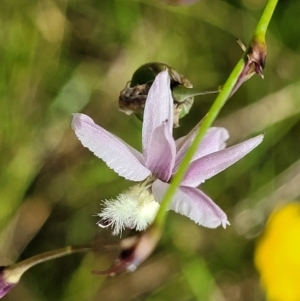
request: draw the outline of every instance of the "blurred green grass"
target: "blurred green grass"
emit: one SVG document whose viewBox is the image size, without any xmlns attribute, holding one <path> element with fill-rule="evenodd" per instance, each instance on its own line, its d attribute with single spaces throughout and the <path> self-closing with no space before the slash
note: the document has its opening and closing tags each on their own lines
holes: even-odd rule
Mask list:
<svg viewBox="0 0 300 301">
<path fill-rule="evenodd" d="M 188 7 L 167 7 L 156 1 L 99 1 L 5 0 L 1 2 L 0 19 L 0 197 L 0 246 L 1 264 L 7 264 L 34 254 L 69 244 L 80 244 L 95 238 L 105 244 L 112 242 L 108 231 L 96 227 L 97 218 L 91 215 L 100 210 L 100 200 L 113 197 L 131 184 L 118 177 L 102 162 L 81 146 L 70 128 L 71 112 L 83 112 L 89 115 L 99 124 L 137 148 L 141 145 L 141 125 L 134 116 L 127 116 L 117 110 L 118 95 L 135 70 L 144 62 L 161 61 L 171 65 L 183 74 L 197 87 L 204 88 L 217 87 L 223 83 L 243 52 L 235 42 L 238 37 L 247 44 L 264 5 L 263 1 L 251 0 L 235 1 L 205 0 Z M 206 183 L 202 187 L 228 214 L 231 226 L 226 229 L 211 230 L 199 227 L 183 217 L 171 213 L 163 239 L 152 257 L 135 273 L 108 280 L 91 274 L 90 270 L 107 268 L 116 255 L 101 251 L 97 256 L 77 255 L 38 266 L 26 274 L 18 287 L 7 296 L 6 300 L 96 300 L 263 300 L 252 256 L 254 241 L 261 232 L 266 218 L 276 203 L 282 200 L 299 198 L 299 110 L 300 106 L 298 16 L 300 1 L 279 1 L 267 36 L 268 55 L 264 81 L 257 76 L 245 83 L 224 108 L 217 124 L 228 128 L 231 135 L 230 143 L 241 141 L 258 133 L 265 132 L 266 136 L 263 144 L 240 162 Z M 185 134 L 204 116 L 214 98 L 209 94 L 197 100 L 190 114 L 181 121 L 181 127 L 174 132 L 177 137 Z"/>
</svg>

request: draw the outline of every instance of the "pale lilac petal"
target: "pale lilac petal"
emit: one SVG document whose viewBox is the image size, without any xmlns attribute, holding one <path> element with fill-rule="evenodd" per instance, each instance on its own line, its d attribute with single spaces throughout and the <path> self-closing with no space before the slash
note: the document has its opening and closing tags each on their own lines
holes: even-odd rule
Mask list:
<svg viewBox="0 0 300 301">
<path fill-rule="evenodd" d="M 176 192 L 171 204 L 170 209 L 178 213 L 186 216 L 198 224 L 210 228 L 215 228 L 221 225 L 225 228 L 227 223 L 229 225 L 226 214 L 206 195 L 201 191 L 196 188 L 180 186 Z M 169 184 L 156 180 L 153 184 L 152 188 L 152 192 L 154 196 L 156 201 L 161 202 L 162 198 L 164 197 L 165 193 L 169 186 Z"/>
<path fill-rule="evenodd" d="M 193 157 L 192 162 L 208 154 L 224 149 L 226 145 L 225 141 L 229 139 L 229 133 L 225 128 L 217 127 L 213 127 L 208 130 L 203 139 L 197 151 Z M 187 150 L 190 145 L 194 139 L 197 132 L 193 131 L 191 134 L 180 138 L 176 140 L 177 152 L 175 164 L 176 168 L 179 165 Z"/>
<path fill-rule="evenodd" d="M 204 182 L 205 180 L 210 178 L 224 170 L 242 158 L 256 147 L 262 142 L 264 136 L 260 135 L 253 138 L 233 146 L 217 152 L 210 154 L 199 159 L 191 163 L 191 164 L 182 182 L 182 185 L 195 187 Z"/>
<path fill-rule="evenodd" d="M 227 130 L 228 129 L 223 128 L 213 127 L 209 129 L 208 130 L 203 139 L 196 153 L 193 158 L 193 161 L 197 159 L 207 155 L 214 152 L 219 151 L 225 148 L 226 146 L 226 142 L 229 138 L 229 134 Z"/>
<path fill-rule="evenodd" d="M 73 114 L 72 127 L 76 135 L 83 145 L 104 161 L 108 166 L 121 176 L 129 180 L 136 181 L 141 181 L 151 174 L 150 170 L 145 167 L 142 163 L 142 155 L 137 151 L 130 147 L 124 142 L 107 131 L 94 123 L 92 119 L 86 115 L 82 114 Z"/>
<path fill-rule="evenodd" d="M 164 122 L 168 121 L 168 126 L 170 133 L 172 133 L 173 123 L 173 101 L 170 88 L 170 80 L 169 76 L 168 71 L 163 71 L 157 75 L 149 91 L 145 106 L 143 122 L 142 139 L 143 149 L 143 153 L 146 158 L 149 152 L 150 144 L 154 130 Z"/>
<path fill-rule="evenodd" d="M 155 129 L 152 136 L 152 140 L 149 143 L 150 147 L 149 148 L 149 153 L 147 157 L 145 164 L 146 167 L 151 170 L 153 176 L 166 182 L 170 179 L 173 169 L 175 160 L 176 152 L 175 142 L 169 130 L 167 122 L 164 122 L 163 124 Z"/>
</svg>

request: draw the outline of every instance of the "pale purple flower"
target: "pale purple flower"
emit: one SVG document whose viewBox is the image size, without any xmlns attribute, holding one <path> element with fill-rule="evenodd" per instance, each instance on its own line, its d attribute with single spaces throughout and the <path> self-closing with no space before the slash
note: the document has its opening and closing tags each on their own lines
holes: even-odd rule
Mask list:
<svg viewBox="0 0 300 301">
<path fill-rule="evenodd" d="M 121 176 L 129 180 L 137 182 L 145 181 L 141 185 L 140 192 L 147 189 L 151 194 L 156 202 L 161 202 L 172 178 L 194 137 L 194 134 L 190 134 L 175 141 L 172 134 L 173 128 L 173 101 L 170 88 L 170 81 L 167 71 L 162 71 L 156 78 L 149 92 L 146 102 L 144 113 L 142 135 L 142 154 L 120 139 L 94 123 L 91 118 L 83 114 L 74 114 L 72 126 L 80 142 L 98 157 L 105 161 L 108 166 Z M 230 137 L 226 129 L 213 127 L 209 129 L 197 151 L 181 184 L 174 196 L 170 209 L 186 216 L 198 224 L 211 228 L 221 225 L 225 228 L 228 223 L 226 215 L 209 197 L 196 187 L 208 179 L 219 173 L 242 158 L 262 142 L 263 134 L 226 149 L 226 140 Z M 111 225 L 117 227 L 116 216 L 110 218 L 110 214 L 118 215 L 123 211 L 120 207 L 120 211 L 108 210 L 105 215 L 98 214 Z M 116 234 L 126 226 L 136 227 L 129 216 L 121 221 Z M 117 197 L 118 206 L 125 203 L 127 198 L 132 199 L 132 191 L 124 199 Z M 132 209 L 128 208 L 128 214 L 138 208 Z M 152 212 L 153 220 L 157 209 Z"/>
</svg>

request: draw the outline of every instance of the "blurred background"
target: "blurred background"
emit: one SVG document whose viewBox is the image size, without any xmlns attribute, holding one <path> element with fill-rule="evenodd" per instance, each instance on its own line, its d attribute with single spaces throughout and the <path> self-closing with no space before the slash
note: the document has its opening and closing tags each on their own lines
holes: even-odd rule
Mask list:
<svg viewBox="0 0 300 301">
<path fill-rule="evenodd" d="M 110 230 L 97 228 L 95 213 L 100 212 L 100 200 L 112 198 L 132 184 L 118 176 L 80 144 L 70 127 L 72 112 L 85 112 L 101 126 L 117 135 L 136 148 L 141 149 L 141 122 L 134 116 L 128 116 L 118 111 L 118 96 L 133 73 L 142 64 L 155 61 L 165 62 L 183 74 L 198 88 L 213 88 L 223 84 L 243 53 L 235 38 L 248 43 L 266 2 L 258 0 L 204 0 L 190 6 L 172 7 L 155 0 L 83 0 L 1 0 L 0 8 L 0 265 L 6 265 L 42 252 L 70 245 L 80 244 L 96 240 L 99 247 L 97 254 L 78 254 L 39 265 L 25 274 L 20 283 L 4 300 L 46 301 L 59 300 L 111 300 L 178 300 L 253 301 L 266 300 L 254 262 L 255 246 L 264 229 L 269 214 L 278 204 L 299 198 L 300 165 L 299 156 L 300 75 L 299 1 L 286 0 L 279 2 L 267 34 L 268 53 L 264 79 L 255 76 L 245 83 L 224 107 L 215 125 L 227 127 L 231 135 L 229 145 L 242 141 L 259 133 L 265 132 L 265 141 L 249 155 L 227 170 L 203 184 L 201 188 L 227 213 L 231 225 L 226 229 L 207 229 L 196 225 L 188 219 L 174 213 L 169 214 L 165 233 L 155 252 L 136 272 L 109 279 L 91 274 L 93 269 L 104 270 L 110 266 L 118 253 L 102 247 L 119 242 L 119 238 L 111 236 Z M 197 97 L 191 113 L 180 121 L 181 126 L 173 133 L 177 137 L 186 134 L 207 112 L 215 95 Z"/>
</svg>

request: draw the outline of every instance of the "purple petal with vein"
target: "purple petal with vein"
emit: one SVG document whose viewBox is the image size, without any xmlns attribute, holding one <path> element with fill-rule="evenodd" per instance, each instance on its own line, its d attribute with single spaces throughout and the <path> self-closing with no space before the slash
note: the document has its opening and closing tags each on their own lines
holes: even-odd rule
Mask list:
<svg viewBox="0 0 300 301">
<path fill-rule="evenodd" d="M 155 177 L 160 179 L 163 181 L 168 182 L 171 176 L 174 165 L 176 153 L 176 149 L 174 140 L 169 130 L 169 127 L 166 121 L 163 124 L 155 129 L 152 136 L 152 140 L 150 141 L 149 154 L 146 160 L 145 165 L 148 169 L 152 171 L 152 173 Z"/>
<path fill-rule="evenodd" d="M 226 145 L 225 141 L 229 139 L 229 133 L 225 128 L 217 127 L 213 127 L 208 130 L 203 139 L 197 151 L 193 157 L 193 161 L 208 154 L 224 149 Z M 177 167 L 184 156 L 188 148 L 192 142 L 197 132 L 196 131 L 189 137 L 185 136 L 180 138 L 176 140 L 177 149 L 176 162 L 175 164 Z"/>
<path fill-rule="evenodd" d="M 225 228 L 227 223 L 229 225 L 226 214 L 206 195 L 203 192 L 196 188 L 180 186 L 176 192 L 172 201 L 170 208 L 171 209 L 178 213 L 186 216 L 198 224 L 210 228 L 215 228 L 221 225 Z M 152 191 L 156 200 L 160 202 L 169 186 L 170 185 L 159 180 L 156 180 L 153 184 Z"/>
<path fill-rule="evenodd" d="M 251 151 L 261 143 L 263 139 L 264 135 L 260 135 L 255 137 L 238 144 L 217 152 L 212 153 L 197 160 L 192 162 L 181 184 L 181 185 L 195 187 L 199 185 L 205 181 L 205 180 L 210 178 L 224 170 L 239 160 Z"/>
<path fill-rule="evenodd" d="M 168 120 L 168 125 L 170 133 L 172 133 L 173 121 L 173 101 L 170 88 L 170 80 L 169 76 L 168 71 L 163 71 L 157 75 L 149 91 L 145 106 L 143 122 L 142 138 L 143 150 L 144 157 L 147 158 L 149 152 L 150 144 L 154 130 L 164 122 Z"/>
<path fill-rule="evenodd" d="M 151 174 L 150 170 L 145 167 L 141 162 L 143 157 L 139 152 L 130 147 L 124 142 L 99 126 L 95 124 L 91 118 L 83 114 L 73 114 L 72 127 L 76 135 L 83 145 L 104 161 L 112 169 L 121 176 L 129 180 L 136 181 L 142 181 Z"/>
</svg>

